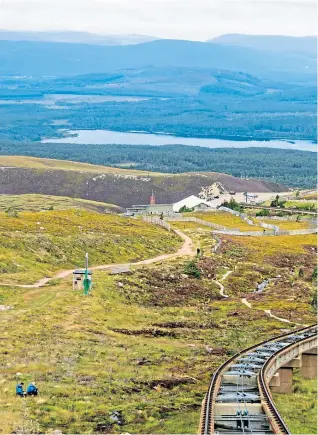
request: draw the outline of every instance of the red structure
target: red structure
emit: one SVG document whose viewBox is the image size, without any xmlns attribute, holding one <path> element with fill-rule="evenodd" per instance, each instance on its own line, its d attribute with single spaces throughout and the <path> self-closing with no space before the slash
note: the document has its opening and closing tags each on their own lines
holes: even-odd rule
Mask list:
<svg viewBox="0 0 318 435">
<path fill-rule="evenodd" d="M 150 205 L 155 205 L 156 203 L 156 201 L 155 196 L 153 191 L 152 189 L 152 193 L 150 197 Z"/>
</svg>

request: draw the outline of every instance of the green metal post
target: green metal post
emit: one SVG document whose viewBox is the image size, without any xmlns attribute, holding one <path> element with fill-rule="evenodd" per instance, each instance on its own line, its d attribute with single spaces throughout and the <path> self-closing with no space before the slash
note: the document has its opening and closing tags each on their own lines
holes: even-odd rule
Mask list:
<svg viewBox="0 0 318 435">
<path fill-rule="evenodd" d="M 90 290 L 91 284 L 91 282 L 88 276 L 88 253 L 86 253 L 85 260 L 85 277 L 83 283 L 84 291 L 84 295 L 88 295 Z"/>
</svg>

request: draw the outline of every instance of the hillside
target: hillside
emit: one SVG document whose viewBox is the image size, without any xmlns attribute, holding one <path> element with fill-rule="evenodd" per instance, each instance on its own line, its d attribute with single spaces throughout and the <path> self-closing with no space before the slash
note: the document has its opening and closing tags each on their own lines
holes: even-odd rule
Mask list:
<svg viewBox="0 0 318 435">
<path fill-rule="evenodd" d="M 150 171 L 159 174 L 168 173 L 209 172 L 226 173 L 239 178 L 254 178 L 298 188 L 313 188 L 316 184 L 316 157 L 314 152 L 284 149 L 262 148 L 208 148 L 196 146 L 169 145 L 159 146 L 135 145 L 89 145 L 54 143 L 48 144 L 24 142 L 6 142 L 0 145 L 0 169 L 2 160 L 5 165 L 27 167 L 32 163 L 32 167 L 49 169 L 50 167 L 47 159 L 59 159 L 58 167 L 68 170 L 78 169 L 78 164 L 73 162 L 82 162 L 80 171 L 91 172 L 103 172 L 108 165 L 108 172 L 120 173 L 124 168 L 129 169 L 131 173 L 147 176 Z M 38 157 L 42 159 L 35 159 L 29 156 Z M 316 146 L 312 145 L 313 151 Z"/>
<path fill-rule="evenodd" d="M 159 203 L 170 203 L 178 201 L 192 194 L 196 195 L 204 188 L 218 181 L 226 191 L 233 190 L 239 192 L 251 191 L 256 192 L 275 192 L 286 191 L 286 187 L 276 183 L 250 179 L 240 179 L 229 175 L 216 173 L 187 173 L 175 175 L 167 174 L 149 173 L 104 167 L 64 161 L 32 158 L 8 157 L 3 156 L 1 160 L 2 168 L 0 172 L 0 194 L 16 194 L 39 193 L 49 195 L 57 195 L 87 199 L 114 204 L 122 207 L 126 207 L 136 204 L 148 203 L 150 194 L 153 189 Z M 86 168 L 92 168 L 91 172 Z M 68 170 L 69 166 L 73 170 Z"/>
<path fill-rule="evenodd" d="M 101 213 L 120 213 L 124 212 L 124 209 L 115 205 L 75 198 L 71 198 L 60 196 L 56 196 L 32 194 L 26 194 L 24 195 L 0 195 L 0 211 L 16 210 L 17 212 L 22 211 L 34 211 L 57 210 L 80 209 Z"/>
<path fill-rule="evenodd" d="M 45 75 L 49 76 L 109 72 L 130 68 L 142 68 L 146 66 L 215 68 L 247 72 L 261 77 L 289 81 L 302 81 L 314 79 L 316 68 L 316 60 L 305 54 L 281 53 L 262 51 L 249 47 L 245 47 L 177 40 L 157 40 L 141 44 L 124 46 L 104 46 L 47 42 L 19 41 L 0 41 L 0 75 L 29 75 L 37 77 Z M 24 61 L 22 65 L 21 61 L 22 57 Z"/>
<path fill-rule="evenodd" d="M 84 266 L 85 251 L 89 253 L 91 266 L 103 264 L 132 262 L 155 256 L 163 253 L 174 252 L 180 244 L 178 237 L 156 226 L 137 220 L 127 220 L 126 218 L 108 214 L 104 215 L 84 210 L 71 210 L 36 211 L 22 212 L 15 217 L 0 211 L 0 236 L 1 252 L 0 257 L 1 283 L 24 283 L 31 284 L 46 276 L 51 276 L 56 271 Z"/>
<path fill-rule="evenodd" d="M 15 282 L 29 282 L 40 274 L 66 264 L 81 264 L 83 250 L 89 242 L 92 261 L 123 260 L 151 256 L 157 252 L 176 250 L 179 242 L 173 234 L 139 221 L 85 212 L 49 212 L 42 213 L 23 213 L 22 218 L 9 218 L 0 213 L 0 241 L 5 250 L 0 265 L 23 266 L 29 273 L 5 270 L 3 274 L 8 286 L 0 286 L 0 333 L 4 350 L 0 354 L 3 380 L 0 384 L 1 434 L 16 433 L 51 433 L 58 430 L 63 433 L 114 434 L 131 433 L 192 434 L 197 432 L 202 400 L 208 388 L 212 373 L 224 362 L 238 351 L 303 324 L 315 323 L 313 274 L 316 263 L 314 248 L 316 241 L 315 235 L 266 237 L 238 237 L 222 236 L 222 245 L 215 255 L 210 249 L 214 242 L 209 227 L 206 232 L 199 224 L 181 222 L 182 228 L 202 248 L 203 239 L 209 242 L 201 258 L 180 258 L 156 264 L 133 266 L 130 274 L 112 275 L 106 270 L 94 270 L 91 297 L 84 297 L 81 291 L 72 290 L 71 277 L 52 281 L 44 287 L 32 288 L 15 287 Z M 22 380 L 27 384 L 35 381 L 40 390 L 40 396 L 23 400 L 15 398 L 15 383 Z M 298 413 L 315 404 L 315 396 L 307 393 L 304 404 L 298 390 Z M 302 428 L 316 428 L 313 409 L 307 414 Z M 265 279 L 269 283 L 263 292 L 254 291 Z M 189 264 L 194 264 L 200 274 L 196 278 L 189 269 Z M 45 230 L 33 230 L 40 221 Z M 221 293 L 220 281 L 224 287 L 225 298 Z M 81 235 L 78 224 L 85 229 Z M 251 305 L 245 306 L 243 297 Z M 80 245 L 80 235 L 85 241 Z M 63 249 L 64 259 L 58 249 Z"/>
</svg>

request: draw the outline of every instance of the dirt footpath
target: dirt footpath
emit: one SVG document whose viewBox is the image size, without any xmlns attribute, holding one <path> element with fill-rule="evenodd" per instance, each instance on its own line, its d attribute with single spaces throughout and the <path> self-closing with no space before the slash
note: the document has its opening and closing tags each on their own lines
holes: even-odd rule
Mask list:
<svg viewBox="0 0 318 435">
<path fill-rule="evenodd" d="M 169 254 L 165 254 L 148 259 L 133 263 L 129 263 L 129 265 L 146 265 L 167 260 L 176 258 L 182 256 L 193 256 L 196 252 L 191 238 L 179 230 L 175 229 L 174 231 L 184 242 L 181 248 L 177 252 Z M 46 277 L 41 279 L 33 284 L 0 284 L 0 285 L 7 286 L 25 288 L 37 288 L 42 287 L 52 280 L 57 279 L 62 279 L 72 275 L 74 269 L 69 270 L 64 270 L 60 272 L 56 275 L 52 277 Z M 109 264 L 101 265 L 90 267 L 90 270 L 102 270 L 125 265 L 128 263 Z"/>
</svg>

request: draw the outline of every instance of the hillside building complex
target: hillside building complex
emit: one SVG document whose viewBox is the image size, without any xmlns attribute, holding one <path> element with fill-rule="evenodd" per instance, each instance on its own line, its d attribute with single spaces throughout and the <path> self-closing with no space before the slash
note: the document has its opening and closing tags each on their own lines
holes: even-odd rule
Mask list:
<svg viewBox="0 0 318 435">
<path fill-rule="evenodd" d="M 134 205 L 131 207 L 127 208 L 127 215 L 133 216 L 140 215 L 163 215 L 168 216 L 180 212 L 180 210 L 185 208 L 190 209 L 194 211 L 199 210 L 204 210 L 211 207 L 209 204 L 196 196 L 192 195 L 184 199 L 173 204 L 156 204 L 156 199 L 153 191 L 148 205 Z"/>
</svg>

